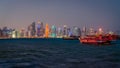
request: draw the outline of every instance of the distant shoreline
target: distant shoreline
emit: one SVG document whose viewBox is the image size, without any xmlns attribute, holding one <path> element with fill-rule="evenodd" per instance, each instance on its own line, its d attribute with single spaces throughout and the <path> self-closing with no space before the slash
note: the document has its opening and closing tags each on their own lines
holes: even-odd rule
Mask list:
<svg viewBox="0 0 120 68">
<path fill-rule="evenodd" d="M 57 39 L 70 40 L 77 40 L 77 38 L 0 38 L 0 40 L 7 40 L 7 39 L 9 40 L 12 39 L 10 40 L 14 39 L 12 40 L 17 39 Z"/>
</svg>

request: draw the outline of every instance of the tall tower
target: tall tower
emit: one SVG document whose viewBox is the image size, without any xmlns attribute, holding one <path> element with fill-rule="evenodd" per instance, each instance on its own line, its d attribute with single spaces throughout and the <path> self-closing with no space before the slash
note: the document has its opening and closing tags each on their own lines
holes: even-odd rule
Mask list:
<svg viewBox="0 0 120 68">
<path fill-rule="evenodd" d="M 40 35 L 40 33 L 41 23 L 42 22 L 38 21 L 37 26 L 37 33 L 36 31 L 38 38 Z"/>
<path fill-rule="evenodd" d="M 87 28 L 85 27 L 83 27 L 81 31 L 81 36 L 85 36 L 88 35 Z"/>
<path fill-rule="evenodd" d="M 2 29 L 0 27 L 0 37 L 2 37 Z"/>
<path fill-rule="evenodd" d="M 23 28 L 20 30 L 20 37 L 25 37 L 25 29 Z M 18 31 L 17 32 L 18 32 Z M 19 33 L 18 33 L 19 34 Z"/>
<path fill-rule="evenodd" d="M 79 37 L 80 35 L 81 37 L 81 31 L 79 27 L 74 26 L 73 29 L 73 36 Z"/>
<path fill-rule="evenodd" d="M 34 21 L 31 25 L 32 29 L 32 36 L 35 36 L 36 32 L 35 22 Z"/>
<path fill-rule="evenodd" d="M 3 31 L 2 29 L 3 35 L 4 37 L 8 37 L 8 27 L 3 27 Z"/>
<path fill-rule="evenodd" d="M 58 38 L 62 38 L 63 33 L 61 28 L 58 28 L 57 31 L 57 36 Z"/>
<path fill-rule="evenodd" d="M 63 30 L 63 36 L 66 37 L 67 37 L 67 27 L 68 26 L 64 25 Z"/>
<path fill-rule="evenodd" d="M 95 35 L 95 30 L 92 28 L 90 28 L 89 31 L 89 35 Z"/>
<path fill-rule="evenodd" d="M 41 23 L 40 21 L 40 36 L 43 37 L 45 32 L 44 26 L 42 21 Z"/>
<path fill-rule="evenodd" d="M 46 24 L 45 29 L 45 37 L 48 38 L 49 36 L 49 26 L 50 25 Z"/>
<path fill-rule="evenodd" d="M 30 24 L 28 27 L 27 33 L 28 37 L 31 37 L 32 35 L 32 26 Z"/>
<path fill-rule="evenodd" d="M 53 25 L 51 28 L 51 37 L 55 38 L 56 36 L 56 27 Z"/>
<path fill-rule="evenodd" d="M 70 36 L 68 37 L 72 36 L 72 32 L 70 28 L 67 28 L 67 36 Z"/>
</svg>

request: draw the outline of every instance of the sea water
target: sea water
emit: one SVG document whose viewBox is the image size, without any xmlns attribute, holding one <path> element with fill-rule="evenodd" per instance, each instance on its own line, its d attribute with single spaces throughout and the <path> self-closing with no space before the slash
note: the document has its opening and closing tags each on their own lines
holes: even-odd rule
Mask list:
<svg viewBox="0 0 120 68">
<path fill-rule="evenodd" d="M 120 68 L 120 41 L 117 41 L 117 42 L 110 45 L 92 45 L 82 44 L 78 41 L 80 40 L 72 40 L 54 39 L 3 39 L 5 40 L 0 40 L 0 68 Z"/>
</svg>

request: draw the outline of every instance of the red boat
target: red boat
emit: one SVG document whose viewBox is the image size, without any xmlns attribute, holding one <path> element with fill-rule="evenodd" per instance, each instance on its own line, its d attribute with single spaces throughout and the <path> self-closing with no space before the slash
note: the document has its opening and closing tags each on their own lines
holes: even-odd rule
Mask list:
<svg viewBox="0 0 120 68">
<path fill-rule="evenodd" d="M 104 36 L 100 35 L 101 36 L 96 37 L 98 36 L 88 36 L 81 38 L 79 38 L 80 42 L 84 44 L 110 44 L 112 40 L 112 37 L 108 36 Z"/>
</svg>

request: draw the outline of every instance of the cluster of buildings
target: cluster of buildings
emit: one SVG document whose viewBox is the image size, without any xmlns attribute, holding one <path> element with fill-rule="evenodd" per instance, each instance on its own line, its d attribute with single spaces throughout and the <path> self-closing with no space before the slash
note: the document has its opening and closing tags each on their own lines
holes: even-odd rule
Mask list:
<svg viewBox="0 0 120 68">
<path fill-rule="evenodd" d="M 27 29 L 22 28 L 21 30 L 11 29 L 13 28 L 4 27 L 1 29 L 0 27 L 0 38 L 45 38 L 43 37 L 48 38 L 60 38 L 64 37 L 77 36 L 77 37 L 81 35 L 81 31 L 79 27 L 74 26 L 72 29 L 68 27 L 65 25 L 64 24 L 63 28 L 58 28 L 54 25 L 51 26 L 51 27 L 47 24 L 44 25 L 43 22 L 38 21 L 37 23 L 35 22 L 31 23 L 27 28 Z"/>
<path fill-rule="evenodd" d="M 80 28 L 75 26 L 71 28 L 70 28 L 65 25 L 61 28 L 57 28 L 55 25 L 49 26 L 48 24 L 44 24 L 43 22 L 38 21 L 37 23 L 35 22 L 31 23 L 27 28 L 28 29 L 24 29 L 24 28 L 20 30 L 12 29 L 13 28 L 4 27 L 1 29 L 0 27 L 0 38 L 55 38 L 70 37 L 78 37 L 88 35 L 93 35 L 102 34 L 104 33 L 102 29 L 101 28 L 97 31 L 96 31 L 92 28 L 91 27 L 88 31 L 85 26 L 82 30 Z"/>
</svg>

